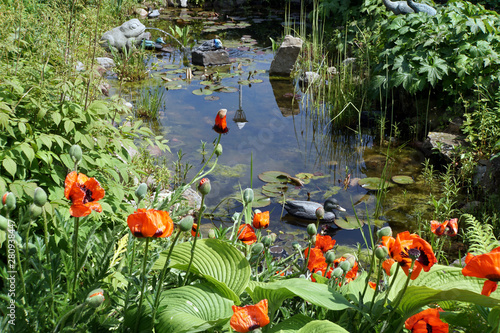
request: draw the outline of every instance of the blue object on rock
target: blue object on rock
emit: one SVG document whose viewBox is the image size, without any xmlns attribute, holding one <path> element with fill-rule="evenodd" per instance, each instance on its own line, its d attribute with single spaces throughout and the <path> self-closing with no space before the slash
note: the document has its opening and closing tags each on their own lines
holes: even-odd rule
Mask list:
<svg viewBox="0 0 500 333">
<path fill-rule="evenodd" d="M 343 207 L 340 206 L 337 200 L 333 198 L 330 198 L 325 201 L 324 206 L 317 202 L 309 201 L 292 200 L 285 202 L 284 207 L 290 215 L 300 218 L 310 220 L 316 220 L 316 210 L 320 207 L 324 207 L 325 211 L 324 217 L 320 222 L 334 222 L 336 217 L 333 210 L 346 211 Z"/>
</svg>

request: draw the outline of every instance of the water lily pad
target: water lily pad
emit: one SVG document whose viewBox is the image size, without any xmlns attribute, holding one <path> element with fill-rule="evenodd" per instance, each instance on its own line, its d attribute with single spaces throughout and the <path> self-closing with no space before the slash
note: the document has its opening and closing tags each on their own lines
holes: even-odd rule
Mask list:
<svg viewBox="0 0 500 333">
<path fill-rule="evenodd" d="M 335 219 L 334 223 L 340 228 L 347 230 L 352 230 L 357 229 L 363 226 L 364 224 L 363 220 L 359 220 L 354 216 L 346 216 L 346 219 L 340 218 Z"/>
<path fill-rule="evenodd" d="M 169 65 L 165 65 L 164 68 L 167 69 L 179 69 L 180 67 L 180 65 L 176 64 L 167 64 Z"/>
<path fill-rule="evenodd" d="M 390 182 L 382 180 L 381 178 L 377 177 L 368 177 L 359 180 L 358 184 L 362 187 L 369 190 L 379 190 L 383 184 L 385 189 L 394 185 L 390 183 Z M 384 184 L 381 182 L 385 182 Z"/>
<path fill-rule="evenodd" d="M 265 191 L 276 193 L 280 194 L 284 192 L 288 189 L 288 186 L 281 183 L 267 183 L 261 188 Z"/>
<path fill-rule="evenodd" d="M 283 183 L 288 182 L 289 177 L 292 177 L 287 173 L 279 171 L 266 171 L 258 175 L 259 179 L 265 182 L 274 182 Z"/>
<path fill-rule="evenodd" d="M 199 88 L 201 89 L 197 89 L 192 92 L 193 94 L 198 95 L 210 95 L 214 92 L 213 91 L 209 89 Z"/>
<path fill-rule="evenodd" d="M 249 85 L 250 83 L 250 81 L 248 80 L 242 80 L 238 81 L 238 84 L 245 85 Z"/>
<path fill-rule="evenodd" d="M 215 101 L 220 99 L 220 97 L 216 96 L 209 95 L 211 96 L 206 96 L 204 99 L 208 101 Z"/>
<path fill-rule="evenodd" d="M 337 186 L 332 186 L 324 193 L 323 198 L 326 199 L 337 194 L 341 189 L 341 187 Z"/>
<path fill-rule="evenodd" d="M 252 83 L 261 83 L 264 81 L 261 79 L 253 79 L 249 81 Z"/>
<path fill-rule="evenodd" d="M 391 178 L 394 183 L 402 185 L 405 185 L 414 183 L 414 181 L 412 177 L 411 176 L 401 175 L 396 175 Z"/>
<path fill-rule="evenodd" d="M 205 81 L 201 81 L 200 84 L 205 86 L 210 85 L 214 84 L 212 83 L 214 82 L 207 80 L 203 80 Z"/>
<path fill-rule="evenodd" d="M 224 87 L 218 91 L 228 93 L 238 92 L 238 88 L 234 87 L 230 87 L 226 86 Z"/>
</svg>

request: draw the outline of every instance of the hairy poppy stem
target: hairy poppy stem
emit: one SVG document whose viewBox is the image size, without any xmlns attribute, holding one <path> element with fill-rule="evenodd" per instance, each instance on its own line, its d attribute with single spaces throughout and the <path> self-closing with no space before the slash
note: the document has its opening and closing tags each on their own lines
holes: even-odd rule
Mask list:
<svg viewBox="0 0 500 333">
<path fill-rule="evenodd" d="M 382 259 L 379 259 L 377 275 L 376 285 L 375 292 L 374 292 L 370 306 L 370 314 L 371 314 L 377 294 L 378 294 L 380 281 L 382 269 Z M 369 283 L 365 284 L 368 285 L 368 284 Z M 366 286 L 365 287 L 366 289 Z"/>
<path fill-rule="evenodd" d="M 361 301 L 363 300 L 368 286 L 368 282 L 371 275 L 373 271 L 373 268 L 375 260 L 375 251 L 373 247 L 372 248 L 372 255 L 370 261 L 370 267 L 369 272 L 366 279 L 364 289 L 361 297 Z M 378 281 L 377 284 L 378 286 Z"/>
<path fill-rule="evenodd" d="M 142 311 L 142 305 L 144 297 L 145 288 L 146 282 L 146 275 L 147 257 L 150 238 L 151 237 L 147 237 L 146 242 L 143 260 L 142 275 L 141 293 L 140 295 L 137 313 L 136 321 L 135 332 L 138 332 L 139 327 L 141 319 Z"/>
<path fill-rule="evenodd" d="M 125 302 L 124 309 L 123 313 L 125 318 L 128 308 L 129 297 L 130 291 L 130 285 L 131 283 L 129 279 L 127 286 L 127 291 L 125 297 Z M 136 241 L 133 241 L 132 250 L 132 258 L 130 262 L 129 263 L 129 272 L 133 272 L 133 265 L 135 258 L 135 253 Z M 125 329 L 123 330 L 125 333 L 126 329 L 125 324 L 123 327 Z"/>
<path fill-rule="evenodd" d="M 305 273 L 307 269 L 309 258 L 310 258 L 311 248 L 313 236 L 310 236 L 309 241 L 308 249 L 308 253 L 306 259 L 304 263 L 303 272 Z"/>
<path fill-rule="evenodd" d="M 189 276 L 190 270 L 194 256 L 196 243 L 199 236 L 200 231 L 201 227 L 201 220 L 204 209 L 204 204 L 205 196 L 203 193 L 202 196 L 200 208 L 198 215 L 198 220 L 196 232 L 195 236 L 191 250 L 191 254 L 189 263 L 187 269 L 185 279 L 182 286 L 186 285 Z"/>
<path fill-rule="evenodd" d="M 74 225 L 73 240 L 73 261 L 75 266 L 74 269 L 74 274 L 72 292 L 72 298 L 74 298 L 76 293 L 77 280 L 78 278 L 79 273 L 78 254 L 78 241 L 79 221 L 79 217 L 75 217 Z M 48 244 L 48 239 L 46 241 Z"/>
</svg>

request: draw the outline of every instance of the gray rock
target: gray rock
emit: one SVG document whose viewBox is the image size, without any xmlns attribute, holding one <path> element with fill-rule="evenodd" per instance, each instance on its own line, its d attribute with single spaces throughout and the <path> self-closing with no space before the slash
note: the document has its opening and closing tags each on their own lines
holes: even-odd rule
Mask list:
<svg viewBox="0 0 500 333">
<path fill-rule="evenodd" d="M 81 72 L 85 71 L 85 69 L 86 69 L 84 64 L 82 62 L 78 61 L 77 62 L 75 66 L 76 71 Z"/>
<path fill-rule="evenodd" d="M 465 142 L 461 136 L 455 134 L 440 132 L 428 132 L 428 139 L 424 143 L 422 148 L 431 152 L 436 151 L 436 150 L 445 157 L 447 161 L 451 161 L 453 159 L 453 155 L 455 147 L 465 144 Z"/>
<path fill-rule="evenodd" d="M 132 19 L 113 29 L 104 33 L 101 39 L 101 44 L 108 49 L 112 47 L 120 51 L 125 47 L 129 50 L 133 45 L 137 46 L 150 34 L 145 32 L 146 27 L 137 19 Z"/>
<path fill-rule="evenodd" d="M 194 49 L 192 52 L 192 63 L 195 65 L 209 66 L 214 65 L 224 65 L 230 63 L 228 51 L 221 49 L 213 51 L 202 51 Z"/>
<path fill-rule="evenodd" d="M 110 58 L 106 57 L 97 57 L 96 60 L 98 64 L 106 69 L 107 69 L 111 68 L 115 66 L 114 60 Z"/>
<path fill-rule="evenodd" d="M 303 42 L 300 38 L 287 35 L 278 50 L 271 64 L 270 68 L 269 75 L 274 76 L 290 76 L 291 72 L 299 54 L 301 50 Z"/>
</svg>

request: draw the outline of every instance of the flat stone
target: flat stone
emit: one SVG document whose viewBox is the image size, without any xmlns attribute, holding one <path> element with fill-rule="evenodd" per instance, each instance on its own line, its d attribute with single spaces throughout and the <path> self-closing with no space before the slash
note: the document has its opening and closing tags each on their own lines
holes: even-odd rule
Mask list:
<svg viewBox="0 0 500 333">
<path fill-rule="evenodd" d="M 209 66 L 218 65 L 224 65 L 230 63 L 228 51 L 221 49 L 213 51 L 208 51 L 192 50 L 192 61 L 193 65 Z"/>
<path fill-rule="evenodd" d="M 287 35 L 278 50 L 270 66 L 269 75 L 274 76 L 290 76 L 291 72 L 299 54 L 302 47 L 303 42 L 300 38 Z"/>
<path fill-rule="evenodd" d="M 461 136 L 455 134 L 440 132 L 428 132 L 428 139 L 424 143 L 423 148 L 431 150 L 431 151 L 436 149 L 445 157 L 450 161 L 454 158 L 452 155 L 455 147 L 465 144 L 465 142 Z"/>
</svg>

